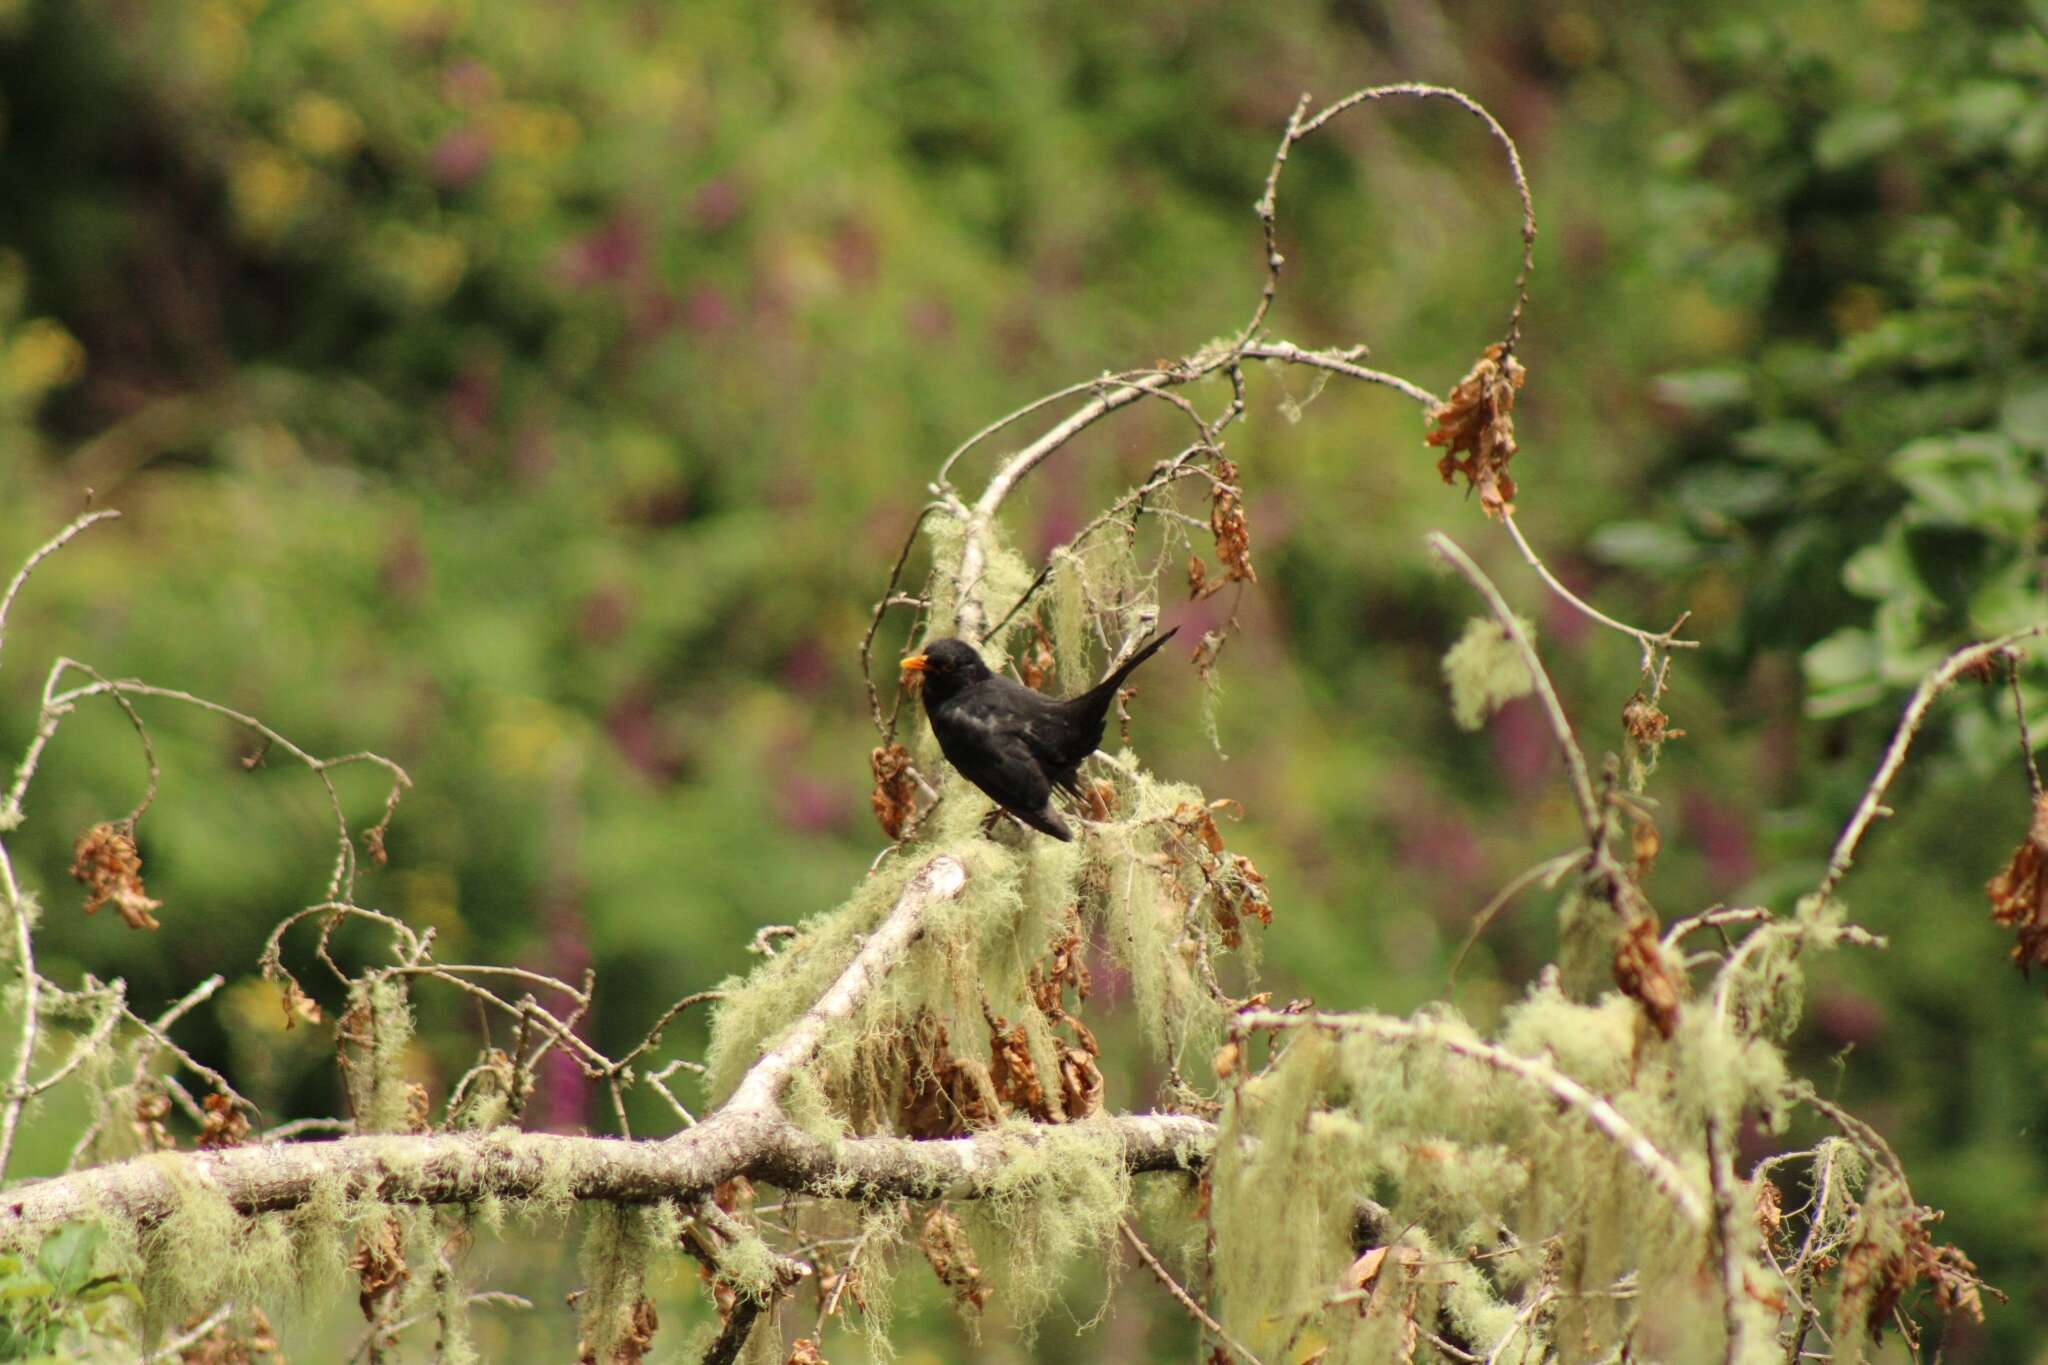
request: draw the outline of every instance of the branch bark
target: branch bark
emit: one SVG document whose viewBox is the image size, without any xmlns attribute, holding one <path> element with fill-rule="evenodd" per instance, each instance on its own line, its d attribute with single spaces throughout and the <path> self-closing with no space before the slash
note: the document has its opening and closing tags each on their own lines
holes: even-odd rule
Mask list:
<svg viewBox="0 0 2048 1365">
<path fill-rule="evenodd" d="M 197 1189 L 212 1192 L 246 1215 L 290 1210 L 338 1182 L 352 1195 L 399 1203 L 460 1204 L 490 1196 L 637 1203 L 698 1197 L 737 1174 L 792 1189 L 858 1200 L 980 1198 L 1015 1157 L 1061 1133 L 1110 1133 L 1122 1147 L 1126 1169 L 1134 1173 L 1199 1168 L 1213 1148 L 1215 1126 L 1191 1115 L 1132 1114 L 1071 1125 L 1011 1125 L 966 1138 L 925 1141 L 884 1137 L 823 1141 L 777 1115 L 727 1108 L 671 1139 L 641 1140 L 531 1133 L 383 1135 L 150 1156 L 22 1185 L 0 1197 L 0 1245 L 19 1245 L 70 1221 L 104 1217 L 110 1210 L 144 1225 L 162 1218 Z"/>
</svg>

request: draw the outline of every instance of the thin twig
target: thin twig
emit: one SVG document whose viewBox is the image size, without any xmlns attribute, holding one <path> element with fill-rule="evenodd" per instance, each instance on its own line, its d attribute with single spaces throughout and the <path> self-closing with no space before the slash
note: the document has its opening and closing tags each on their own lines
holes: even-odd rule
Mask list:
<svg viewBox="0 0 2048 1365">
<path fill-rule="evenodd" d="M 62 548 L 83 531 L 100 522 L 119 518 L 120 512 L 113 509 L 100 509 L 77 517 L 31 553 L 0 594 L 0 649 L 4 649 L 7 620 L 16 598 L 30 576 L 41 563 Z"/>
<path fill-rule="evenodd" d="M 1499 890 L 1474 917 L 1470 930 L 1454 956 L 1448 971 L 1447 989 L 1454 988 L 1463 961 L 1495 917 L 1523 890 L 1536 883 L 1554 877 L 1583 859 L 1584 854 L 1577 849 L 1542 861 L 1524 870 Z"/>
<path fill-rule="evenodd" d="M 1956 651 L 1923 680 L 1908 703 L 1888 747 L 1862 797 L 1830 854 L 1827 870 L 1814 894 L 1823 899 L 1831 895 L 1848 871 L 1861 838 L 1881 810 L 1882 797 L 1903 764 L 1912 743 L 1933 701 L 1961 675 L 2001 656 L 2022 640 L 2048 635 L 2048 624 L 2041 624 Z"/>
<path fill-rule="evenodd" d="M 1120 1226 L 1123 1238 L 1144 1265 L 1198 1325 L 1222 1343 L 1234 1354 L 1249 1365 L 1263 1365 L 1258 1356 L 1237 1340 L 1193 1298 L 1158 1259 L 1127 1219 Z"/>
<path fill-rule="evenodd" d="M 1630 626 L 1601 612 L 1570 591 L 1551 571 L 1523 535 L 1510 508 L 1501 512 L 1501 519 L 1524 559 L 1557 596 L 1591 620 L 1635 639 L 1642 646 L 1645 670 L 1651 666 L 1655 652 L 1661 650 L 1699 648 L 1700 641 L 1676 638 L 1676 633 L 1690 616 L 1690 612 L 1683 614 L 1666 632 L 1654 633 Z"/>
<path fill-rule="evenodd" d="M 1426 539 L 1431 548 L 1464 576 L 1484 598 L 1525 663 L 1564 758 L 1589 845 L 1597 844 L 1601 836 L 1602 822 L 1600 805 L 1596 800 L 1586 762 L 1556 692 L 1530 639 L 1494 584 L 1467 554 L 1443 532 L 1431 532 Z"/>
<path fill-rule="evenodd" d="M 2035 757 L 2019 677 L 2019 666 L 2023 654 L 2015 649 L 2006 652 L 2007 677 L 2012 696 L 2016 724 L 2022 757 L 2027 771 L 2030 793 L 2038 804 L 2044 793 L 2043 779 Z"/>
</svg>

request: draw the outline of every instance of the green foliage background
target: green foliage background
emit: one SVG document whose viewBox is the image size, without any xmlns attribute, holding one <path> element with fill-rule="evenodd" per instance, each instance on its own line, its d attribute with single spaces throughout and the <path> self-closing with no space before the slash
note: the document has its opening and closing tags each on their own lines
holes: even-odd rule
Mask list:
<svg viewBox="0 0 2048 1365">
<path fill-rule="evenodd" d="M 595 1035 L 624 1046 L 670 999 L 744 967 L 753 930 L 841 900 L 880 844 L 866 807 L 868 724 L 854 646 L 937 460 L 983 422 L 1058 385 L 1185 351 L 1243 321 L 1259 284 L 1253 198 L 1294 97 L 1404 78 L 1455 83 L 1490 105 L 1522 143 L 1543 227 L 1523 354 L 1521 522 L 1569 581 L 1615 615 L 1658 628 L 1689 607 L 1703 654 L 1681 660 L 1668 710 L 1684 730 L 1653 782 L 1665 850 L 1649 888 L 1667 914 L 1809 889 L 1910 683 L 1951 644 L 2045 618 L 2043 499 L 2048 403 L 2048 10 L 2035 3 L 1840 0 L 1788 5 L 1172 4 L 644 4 L 509 0 L 0 0 L 0 565 L 93 499 L 126 514 L 48 565 L 18 609 L 0 677 L 0 749 L 20 751 L 47 660 L 59 653 L 251 709 L 317 753 L 378 748 L 417 780 L 363 897 L 438 931 L 441 953 L 599 972 Z M 1541 720 L 1524 700 L 1472 735 L 1453 724 L 1437 663 L 1476 606 L 1428 566 L 1419 536 L 1441 526 L 1477 552 L 1529 614 L 1588 743 L 1616 747 L 1636 651 L 1559 610 L 1475 509 L 1439 483 L 1411 404 L 1286 373 L 1255 377 L 1253 421 L 1234 432 L 1261 576 L 1221 673 L 1220 746 L 1206 739 L 1200 684 L 1178 663 L 1148 673 L 1135 736 L 1154 768 L 1245 803 L 1233 840 L 1268 872 L 1279 916 L 1262 947 L 1274 991 L 1404 1012 L 1438 996 L 1472 912 L 1520 868 L 1571 844 L 1573 820 Z M 1885 1133 L 2011 1307 L 1942 1342 L 1948 1361 L 2032 1359 L 2048 1283 L 2048 1076 L 2040 992 L 2008 967 L 1979 890 L 2026 827 L 2026 788 L 1997 689 L 1954 698 L 1845 893 L 1854 915 L 1893 944 L 1820 979 L 1801 1049 Z M 188 1029 L 276 1119 L 336 1106 L 327 1052 L 252 974 L 263 934 L 325 881 L 318 786 L 191 715 L 149 712 L 167 776 L 140 836 L 161 933 L 76 915 L 64 874 L 76 832 L 131 806 L 142 773 L 115 711 L 69 722 L 33 790 L 22 839 L 47 902 L 45 970 L 126 976 L 145 1011 L 218 969 L 232 984 Z M 1299 149 L 1281 194 L 1288 273 L 1273 331 L 1304 344 L 1367 340 L 1380 364 L 1444 392 L 1502 323 L 1514 274 L 1517 218 L 1491 143 L 1449 109 L 1383 108 Z M 1015 538 L 1040 550 L 1179 443 L 1169 408 L 1140 405 L 1076 444 L 1020 503 Z M 1187 1326 L 1139 1276 L 1079 1343 L 1056 1318 L 1029 1347 L 989 1328 L 989 1358 L 1181 1358 Z M 1553 950 L 1556 929 L 1539 895 L 1489 932 L 1455 990 L 1479 1022 Z M 428 999 L 415 1066 L 438 1097 L 475 1021 Z M 960 1358 L 967 1338 L 936 1293 L 899 1324 L 906 1359 Z M 1155 1081 L 1131 1049 L 1109 1072 L 1112 1107 L 1146 1103 Z M 57 1113 L 32 1130 L 22 1169 L 60 1165 L 71 1138 Z M 601 1127 L 600 1111 L 564 1076 L 543 1120 Z M 574 1272 L 527 1249 L 504 1272 L 558 1292 Z M 665 1323 L 702 1321 L 703 1296 L 680 1280 L 661 1298 Z M 574 1339 L 550 1296 L 520 1341 Z M 346 795 L 371 819 L 382 795 L 366 775 Z"/>
</svg>

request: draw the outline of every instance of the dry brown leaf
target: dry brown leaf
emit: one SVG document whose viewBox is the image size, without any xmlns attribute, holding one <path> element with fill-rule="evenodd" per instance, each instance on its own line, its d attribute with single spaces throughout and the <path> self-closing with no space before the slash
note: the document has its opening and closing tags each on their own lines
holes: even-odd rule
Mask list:
<svg viewBox="0 0 2048 1365">
<path fill-rule="evenodd" d="M 1456 474 L 1465 476 L 1469 489 L 1477 490 L 1484 511 L 1495 518 L 1512 509 L 1516 488 L 1506 468 L 1517 448 L 1512 413 L 1516 392 L 1525 382 L 1526 370 L 1499 342 L 1490 346 L 1444 402 L 1431 409 L 1426 443 L 1447 450 L 1437 466 L 1445 483 L 1452 483 Z"/>
<path fill-rule="evenodd" d="M 1214 1055 L 1212 1065 L 1218 1081 L 1226 1081 L 1236 1072 L 1242 1053 L 1241 1045 L 1236 1039 L 1225 1042 Z"/>
<path fill-rule="evenodd" d="M 91 827 L 78 838 L 70 875 L 87 886 L 88 898 L 83 908 L 89 916 L 110 899 L 130 928 L 153 930 L 161 927 L 151 912 L 162 907 L 159 901 L 149 898 L 140 875 L 141 862 L 131 829 L 127 824 L 106 822 Z"/>
<path fill-rule="evenodd" d="M 952 1291 L 957 1302 L 977 1312 L 981 1311 L 992 1292 L 981 1283 L 982 1273 L 975 1260 L 971 1244 L 957 1220 L 944 1206 L 933 1207 L 923 1224 L 920 1236 L 920 1246 L 937 1279 Z"/>
<path fill-rule="evenodd" d="M 422 1134 L 431 1130 L 430 1116 L 431 1112 L 429 1095 L 424 1085 L 416 1082 L 408 1082 L 404 1088 L 407 1104 L 406 1131 L 416 1134 Z"/>
<path fill-rule="evenodd" d="M 1020 677 L 1027 687 L 1042 691 L 1055 679 L 1056 661 L 1051 640 L 1042 622 L 1033 619 L 1034 637 L 1031 645 L 1020 654 L 1017 661 Z"/>
<path fill-rule="evenodd" d="M 1388 1253 L 1388 1247 L 1381 1246 L 1368 1249 L 1356 1259 L 1347 1272 L 1344 1283 L 1347 1289 L 1359 1292 L 1369 1292 L 1374 1288 Z M 1360 1308 L 1361 1316 L 1365 1310 L 1362 1303 Z"/>
<path fill-rule="evenodd" d="M 1623 993 L 1637 1000 L 1662 1037 L 1669 1039 L 1674 1035 L 1678 1019 L 1679 989 L 1668 970 L 1660 950 L 1655 919 L 1646 914 L 1634 920 L 1623 932 L 1617 944 L 1613 962 L 1614 980 Z"/>
<path fill-rule="evenodd" d="M 220 1093 L 206 1095 L 203 1100 L 204 1121 L 196 1143 L 200 1148 L 210 1150 L 241 1146 L 250 1131 L 250 1124 L 247 1118 L 229 1097 Z"/>
<path fill-rule="evenodd" d="M 1070 1047 L 1062 1050 L 1059 1064 L 1062 1105 L 1067 1121 L 1074 1122 L 1099 1116 L 1104 1110 L 1104 1079 L 1091 1051 Z"/>
<path fill-rule="evenodd" d="M 1634 692 L 1624 707 L 1622 718 L 1627 739 L 1640 746 L 1653 749 L 1666 740 L 1684 737 L 1686 731 L 1669 727 L 1669 717 L 1639 690 Z"/>
<path fill-rule="evenodd" d="M 315 1027 L 323 1021 L 323 1015 L 317 1002 L 303 992 L 295 979 L 287 977 L 284 986 L 283 1005 L 286 1030 L 292 1029 L 300 1019 Z"/>
<path fill-rule="evenodd" d="M 1783 1224 L 1782 1199 L 1780 1191 L 1774 1182 L 1767 1178 L 1758 1178 L 1753 1194 L 1753 1214 L 1754 1220 L 1766 1243 L 1775 1246 L 1778 1242 Z"/>
<path fill-rule="evenodd" d="M 2048 794 L 2035 800 L 2029 831 L 2006 868 L 1992 878 L 1985 887 L 1995 921 L 2016 930 L 2016 941 L 2010 954 L 2023 973 L 2030 974 L 2032 966 L 2048 964 Z"/>
<path fill-rule="evenodd" d="M 1225 569 L 1225 582 L 1258 582 L 1249 555 L 1249 535 L 1236 467 L 1229 459 L 1218 456 L 1212 490 L 1210 523 L 1218 559 Z"/>
<path fill-rule="evenodd" d="M 349 1267 L 358 1277 L 360 1309 L 366 1321 L 375 1321 L 384 1301 L 410 1279 L 403 1255 L 402 1232 L 396 1219 L 386 1219 L 377 1229 L 360 1232 Z"/>
<path fill-rule="evenodd" d="M 1661 838 L 1653 820 L 1640 813 L 1635 813 L 1631 830 L 1631 849 L 1633 861 L 1633 874 L 1639 881 L 1647 875 L 1661 850 Z"/>
<path fill-rule="evenodd" d="M 171 1102 L 167 1094 L 160 1091 L 154 1091 L 138 1096 L 132 1112 L 132 1128 L 144 1149 L 148 1151 L 167 1150 L 176 1145 L 163 1122 L 170 1112 Z"/>
<path fill-rule="evenodd" d="M 1023 1025 L 1009 1026 L 1003 1018 L 989 1013 L 984 1009 L 991 1035 L 989 1077 L 998 1100 L 1009 1109 L 1022 1109 L 1038 1122 L 1058 1122 L 1060 1117 L 1051 1110 L 1031 1057 Z"/>
<path fill-rule="evenodd" d="M 829 1365 L 821 1353 L 818 1344 L 808 1337 L 796 1339 L 792 1344 L 791 1350 L 785 1361 L 785 1365 Z"/>
<path fill-rule="evenodd" d="M 893 841 L 898 841 L 914 828 L 916 812 L 916 784 L 911 772 L 911 755 L 900 743 L 876 747 L 871 753 L 871 767 L 875 784 L 870 796 L 871 806 L 884 833 Z"/>
<path fill-rule="evenodd" d="M 945 1026 L 927 1012 L 920 1015 L 900 1043 L 905 1080 L 903 1092 L 898 1096 L 898 1129 L 913 1138 L 957 1137 L 992 1126 L 1002 1117 L 1001 1104 L 988 1069 L 977 1062 L 952 1056 Z"/>
</svg>

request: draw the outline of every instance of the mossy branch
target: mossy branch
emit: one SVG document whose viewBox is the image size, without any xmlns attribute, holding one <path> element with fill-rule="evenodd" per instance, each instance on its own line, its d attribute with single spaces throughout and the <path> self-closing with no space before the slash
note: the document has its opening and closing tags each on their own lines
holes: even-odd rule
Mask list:
<svg viewBox="0 0 2048 1365">
<path fill-rule="evenodd" d="M 660 1141 L 497 1131 L 487 1134 L 365 1135 L 334 1140 L 158 1154 L 24 1184 L 0 1197 L 0 1246 L 29 1245 L 69 1221 L 103 1218 L 111 1211 L 143 1227 L 160 1221 L 202 1188 L 244 1215 L 292 1210 L 341 1188 L 347 1197 L 394 1204 L 463 1205 L 490 1198 L 545 1199 L 564 1191 L 570 1200 L 636 1204 L 698 1198 L 735 1175 L 858 1201 L 896 1199 L 978 1199 L 998 1192 L 1005 1172 L 1056 1129 L 1063 1137 L 1084 1131 L 1117 1143 L 1132 1174 L 1198 1168 L 1213 1149 L 1215 1126 L 1200 1118 L 1170 1114 L 1129 1115 L 1066 1125 L 1012 1124 L 967 1138 L 928 1140 L 877 1137 L 826 1142 L 775 1115 L 728 1107 L 681 1134 Z"/>
</svg>

